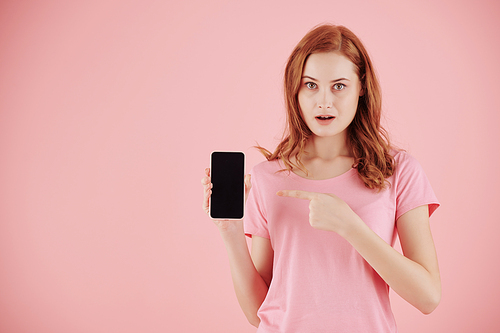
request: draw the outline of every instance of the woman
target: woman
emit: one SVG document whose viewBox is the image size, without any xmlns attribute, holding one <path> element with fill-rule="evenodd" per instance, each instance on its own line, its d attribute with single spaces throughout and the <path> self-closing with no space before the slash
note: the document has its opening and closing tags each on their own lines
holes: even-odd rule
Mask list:
<svg viewBox="0 0 500 333">
<path fill-rule="evenodd" d="M 253 167 L 251 185 L 249 175 L 245 180 L 248 193 L 245 221 L 216 221 L 228 252 L 235 291 L 241 307 L 251 324 L 258 327 L 258 332 L 398 332 L 389 302 L 389 287 L 425 314 L 431 313 L 440 302 L 441 284 L 436 254 L 428 219 L 439 204 L 427 179 L 418 162 L 406 153 L 392 148 L 380 123 L 381 101 L 379 85 L 370 59 L 360 40 L 349 30 L 343 26 L 320 25 L 308 33 L 298 44 L 288 60 L 284 78 L 287 113 L 287 131 L 282 141 L 273 153 L 259 147 L 268 160 Z M 208 168 L 202 181 L 205 192 L 203 206 L 206 212 L 211 191 L 210 173 Z M 404 256 L 393 248 L 397 230 Z M 245 234 L 252 237 L 251 255 L 246 245 Z"/>
</svg>

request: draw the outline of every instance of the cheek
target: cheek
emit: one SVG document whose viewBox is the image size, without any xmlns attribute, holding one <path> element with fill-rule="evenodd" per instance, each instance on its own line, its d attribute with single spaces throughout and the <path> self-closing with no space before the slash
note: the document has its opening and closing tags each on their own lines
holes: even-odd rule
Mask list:
<svg viewBox="0 0 500 333">
<path fill-rule="evenodd" d="M 303 92 L 302 94 L 299 92 L 297 100 L 298 100 L 299 108 L 301 111 L 301 113 L 306 112 L 308 112 L 311 108 L 311 101 Z"/>
<path fill-rule="evenodd" d="M 304 100 L 303 95 L 299 92 L 297 96 L 297 100 L 299 112 L 299 115 L 302 121 L 304 122 L 306 121 L 306 117 L 304 117 L 304 110 L 307 110 L 307 108 L 305 104 L 304 105 Z"/>
<path fill-rule="evenodd" d="M 358 95 L 352 96 L 347 97 L 349 98 L 342 99 L 338 105 L 339 108 L 345 113 L 354 113 L 356 112 L 359 99 Z"/>
<path fill-rule="evenodd" d="M 308 110 L 307 109 L 307 107 L 305 103 L 303 95 L 299 93 L 297 97 L 298 105 L 300 112 L 301 115 L 303 116 L 304 109 Z"/>
</svg>

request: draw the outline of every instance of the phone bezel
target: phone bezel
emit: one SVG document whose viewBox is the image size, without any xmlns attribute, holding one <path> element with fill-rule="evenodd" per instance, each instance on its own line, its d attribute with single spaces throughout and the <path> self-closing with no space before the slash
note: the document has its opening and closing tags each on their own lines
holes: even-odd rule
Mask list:
<svg viewBox="0 0 500 333">
<path fill-rule="evenodd" d="M 214 153 L 241 153 L 243 156 L 243 178 L 244 176 L 245 178 L 246 170 L 246 156 L 244 152 L 242 151 L 219 150 L 218 150 L 215 150 L 211 152 L 210 157 L 210 177 L 212 177 L 212 171 L 213 167 L 212 158 Z M 209 217 L 213 220 L 241 220 L 244 218 L 246 209 L 245 204 L 246 206 L 245 189 L 244 178 L 243 179 L 243 194 L 242 196 L 243 200 L 242 205 L 243 209 L 243 213 L 241 218 L 222 218 L 212 217 L 211 210 L 211 197 L 209 200 Z"/>
</svg>

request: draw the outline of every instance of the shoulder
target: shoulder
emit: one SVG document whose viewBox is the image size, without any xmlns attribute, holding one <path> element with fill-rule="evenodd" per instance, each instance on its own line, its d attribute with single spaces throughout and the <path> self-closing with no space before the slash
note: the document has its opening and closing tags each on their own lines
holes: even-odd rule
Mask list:
<svg viewBox="0 0 500 333">
<path fill-rule="evenodd" d="M 403 161 L 407 159 L 411 159 L 413 158 L 409 153 L 404 150 L 392 149 L 390 153 L 393 157 L 395 161 L 396 162 Z"/>
<path fill-rule="evenodd" d="M 393 156 L 396 170 L 396 172 L 404 170 L 412 169 L 417 168 L 421 168 L 421 167 L 417 159 L 415 158 L 407 152 L 403 150 L 393 150 L 392 149 L 391 154 Z"/>
<path fill-rule="evenodd" d="M 418 183 L 423 182 L 428 183 L 427 178 L 425 172 L 420 164 L 417 159 L 405 151 L 400 150 L 395 152 L 393 156 L 394 160 L 395 170 L 393 175 L 393 179 L 397 186 L 401 186 L 403 184 L 407 184 L 416 182 Z"/>
<path fill-rule="evenodd" d="M 398 208 L 397 209 L 397 219 L 408 211 L 419 206 L 425 205 L 429 205 L 429 216 L 439 207 L 439 203 L 423 168 L 416 158 L 404 151 L 399 151 L 393 156 L 395 163 L 395 171 L 392 182 L 397 195 Z"/>
<path fill-rule="evenodd" d="M 283 169 L 282 164 L 278 161 L 280 160 L 274 160 L 270 161 L 265 161 L 261 162 L 254 166 L 250 172 L 253 176 L 258 176 L 271 175 Z"/>
<path fill-rule="evenodd" d="M 279 177 L 280 163 L 277 161 L 265 161 L 257 164 L 250 170 L 251 180 L 251 188 L 248 202 L 254 202 L 263 209 L 268 205 L 269 198 L 274 199 L 278 196 L 274 195 L 279 188 L 275 189 L 280 182 Z"/>
<path fill-rule="evenodd" d="M 283 182 L 286 172 L 281 172 L 284 168 L 282 163 L 278 160 L 274 160 L 270 161 L 266 161 L 259 163 L 253 167 L 251 171 L 250 170 L 252 186 L 256 186 L 257 188 L 268 189 L 274 186 Z"/>
</svg>

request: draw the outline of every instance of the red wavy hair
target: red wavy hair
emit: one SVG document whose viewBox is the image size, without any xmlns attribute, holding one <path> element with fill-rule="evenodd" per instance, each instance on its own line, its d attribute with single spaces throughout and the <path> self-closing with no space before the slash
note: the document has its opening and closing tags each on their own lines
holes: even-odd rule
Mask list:
<svg viewBox="0 0 500 333">
<path fill-rule="evenodd" d="M 381 117 L 381 91 L 372 63 L 366 50 L 357 36 L 345 27 L 328 24 L 324 24 L 316 27 L 304 36 L 295 48 L 289 58 L 286 67 L 284 77 L 284 91 L 287 114 L 287 127 L 281 141 L 273 153 L 262 147 L 257 147 L 268 160 L 281 159 L 286 168 L 282 171 L 298 168 L 307 174 L 307 170 L 300 160 L 304 152 L 305 142 L 312 133 L 302 118 L 297 96 L 299 90 L 304 67 L 309 55 L 315 53 L 336 51 L 347 57 L 355 65 L 364 93 L 360 96 L 356 113 L 352 122 L 347 129 L 347 143 L 354 159 L 353 167 L 357 169 L 359 176 L 368 188 L 381 190 L 386 187 L 388 183 L 386 179 L 392 175 L 395 167 L 393 158 L 390 153 L 391 147 L 387 133 L 380 123 Z M 292 161 L 293 156 L 296 162 Z"/>
</svg>

